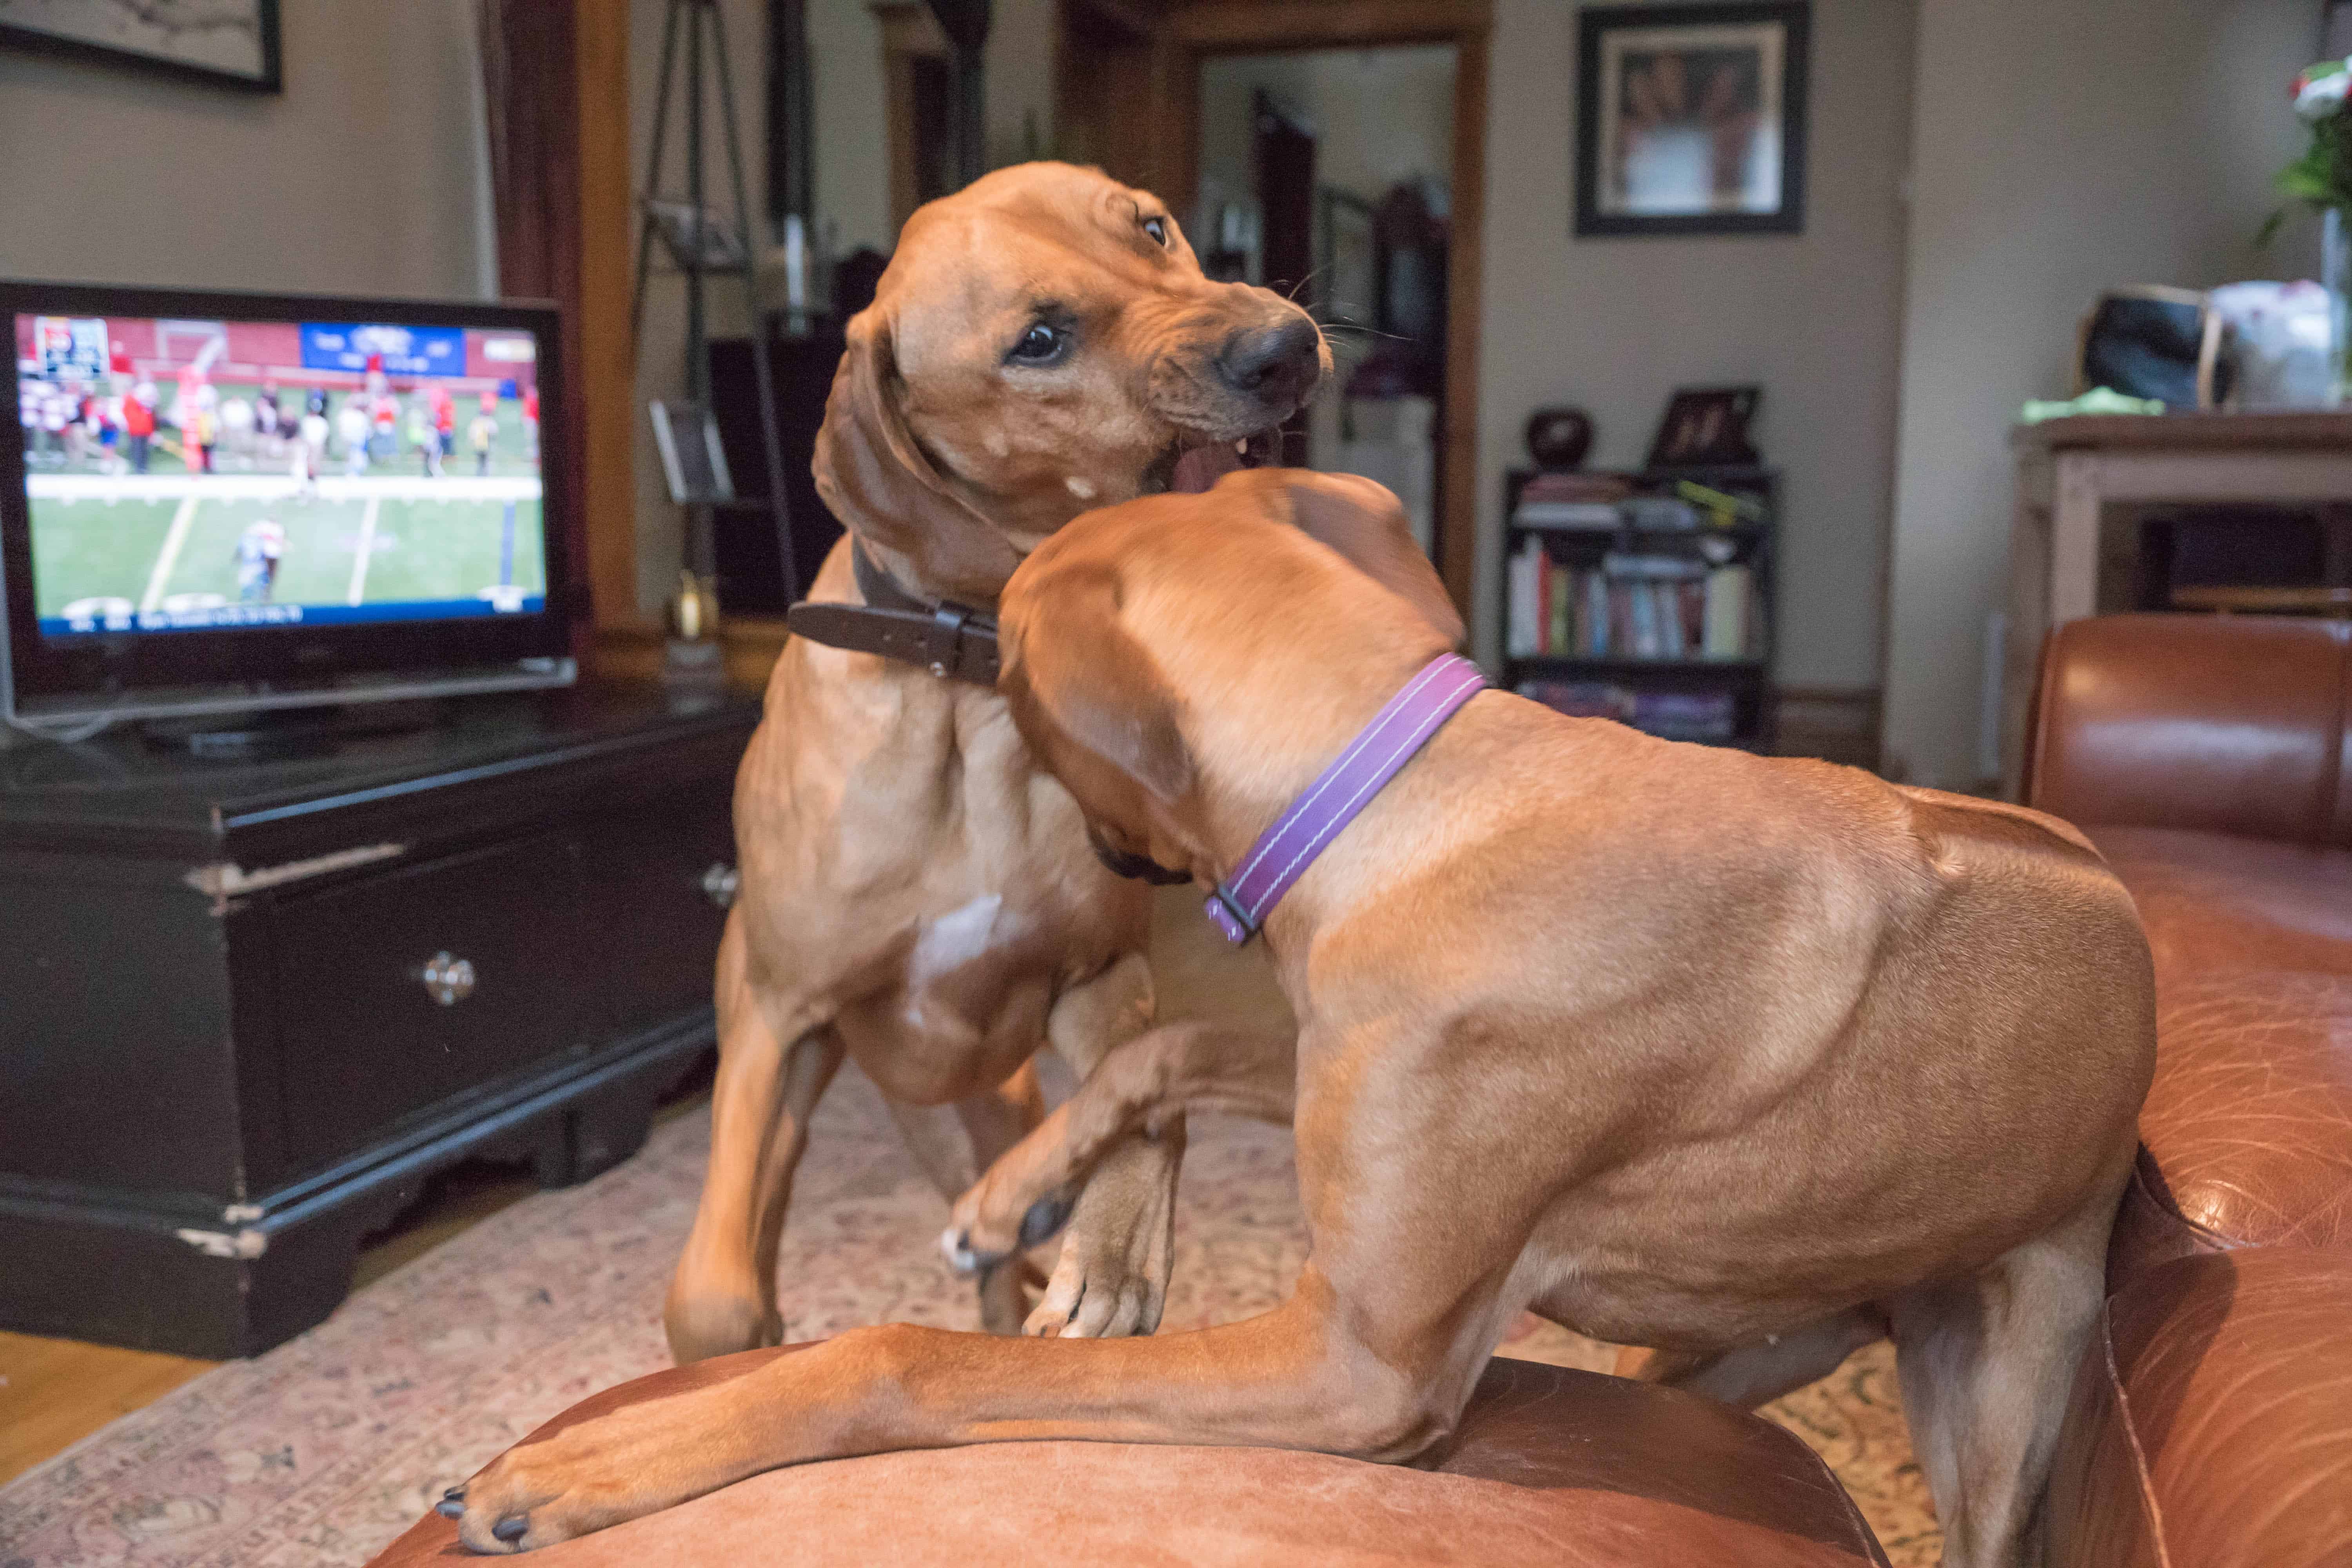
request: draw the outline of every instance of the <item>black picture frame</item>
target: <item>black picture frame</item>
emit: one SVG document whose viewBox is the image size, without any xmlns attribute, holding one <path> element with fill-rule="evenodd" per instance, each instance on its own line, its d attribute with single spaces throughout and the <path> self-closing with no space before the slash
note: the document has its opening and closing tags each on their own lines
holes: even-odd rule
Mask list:
<svg viewBox="0 0 2352 1568">
<path fill-rule="evenodd" d="M 282 48 L 278 0 L 252 0 L 261 58 L 258 73 L 238 71 L 142 49 L 121 47 L 94 40 L 0 19 L 0 45 L 20 52 L 89 62 L 260 95 L 282 93 Z"/>
<path fill-rule="evenodd" d="M 1676 388 L 1671 396 L 1653 441 L 1645 467 L 1653 470 L 1699 468 L 1740 468 L 1756 466 L 1761 459 L 1747 434 L 1761 399 L 1760 385 L 1740 385 Z"/>
<path fill-rule="evenodd" d="M 116 701 L 157 687 L 205 688 L 286 681 L 315 683 L 343 675 L 438 670 L 569 656 L 572 637 L 567 551 L 572 505 L 562 417 L 542 418 L 540 437 L 545 606 L 537 613 L 446 620 L 390 620 L 319 627 L 278 626 L 51 639 L 38 631 L 23 433 L 17 421 L 0 422 L 0 605 L 4 605 L 7 657 L 0 691 L 16 705 Z M 565 406 L 559 310 L 551 302 L 396 300 L 79 284 L 0 278 L 0 321 L 22 313 L 207 321 L 359 321 L 528 331 L 534 340 L 534 381 L 551 415 Z"/>
<path fill-rule="evenodd" d="M 1586 7 L 1579 12 L 1574 234 L 1579 237 L 1654 237 L 1802 233 L 1804 211 L 1810 17 L 1809 0 L 1744 0 L 1738 4 Z M 1603 191 L 1604 165 L 1617 133 L 1604 118 L 1624 83 L 1603 79 L 1603 60 L 1612 53 L 1612 35 L 1687 33 L 1696 47 L 1703 45 L 1720 54 L 1747 47 L 1722 43 L 1725 30 L 1750 31 L 1759 39 L 1756 89 L 1760 106 L 1777 102 L 1779 204 L 1771 209 L 1644 212 L 1627 210 L 1622 199 Z M 1778 82 L 1766 66 L 1767 38 L 1777 38 Z"/>
</svg>

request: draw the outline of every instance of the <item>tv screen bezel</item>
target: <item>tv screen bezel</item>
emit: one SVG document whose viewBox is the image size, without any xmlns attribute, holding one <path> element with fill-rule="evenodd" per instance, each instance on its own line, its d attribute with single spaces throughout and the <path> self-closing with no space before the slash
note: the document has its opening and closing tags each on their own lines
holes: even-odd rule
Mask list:
<svg viewBox="0 0 2352 1568">
<path fill-rule="evenodd" d="M 0 279 L 0 314 L 10 319 L 12 380 L 16 358 L 14 318 L 18 314 L 257 321 L 341 321 L 530 331 L 535 342 L 534 378 L 548 416 L 540 426 L 541 512 L 546 590 L 538 612 L 435 619 L 94 634 L 51 639 L 39 632 L 33 579 L 31 522 L 22 426 L 13 416 L 0 431 L 0 582 L 5 582 L 9 687 L 17 711 L 60 705 L 86 711 L 110 699 L 131 702 L 143 692 L 291 684 L 312 687 L 359 675 L 412 676 L 566 658 L 572 652 L 565 521 L 570 515 L 559 311 L 546 302 L 437 300 L 146 288 Z"/>
</svg>

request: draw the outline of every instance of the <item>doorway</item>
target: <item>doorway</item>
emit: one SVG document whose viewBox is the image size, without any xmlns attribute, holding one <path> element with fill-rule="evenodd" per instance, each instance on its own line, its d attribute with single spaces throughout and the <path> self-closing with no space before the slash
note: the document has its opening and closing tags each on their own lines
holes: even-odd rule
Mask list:
<svg viewBox="0 0 2352 1568">
<path fill-rule="evenodd" d="M 1213 56 L 1200 68 L 1199 177 L 1190 229 L 1212 274 L 1257 283 L 1301 302 L 1325 327 L 1335 360 L 1334 384 L 1285 435 L 1286 463 L 1375 479 L 1400 496 L 1423 552 L 1442 560 L 1444 458 L 1437 435 L 1445 424 L 1447 307 L 1456 48 L 1444 44 Z"/>
<path fill-rule="evenodd" d="M 1271 237 L 1275 267 L 1298 269 L 1300 163 L 1309 167 L 1304 249 L 1310 262 L 1299 296 L 1330 324 L 1342 383 L 1317 405 L 1286 457 L 1335 467 L 1342 445 L 1426 452 L 1424 542 L 1454 603 L 1468 616 L 1475 554 L 1478 321 L 1489 0 L 1286 0 L 1282 4 L 1138 4 L 1136 0 L 1058 0 L 1057 134 L 1061 149 L 1170 201 L 1210 269 L 1265 282 Z M 1423 89 L 1443 89 L 1444 147 L 1420 178 L 1331 175 L 1343 168 L 1341 121 L 1352 116 L 1381 134 L 1391 114 L 1381 93 L 1417 71 Z M 1318 119 L 1311 95 L 1249 77 L 1276 68 L 1334 73 L 1339 94 Z M 1262 149 L 1283 195 L 1284 225 L 1269 237 L 1256 172 Z M 1365 374 L 1388 330 L 1411 346 Z M 1265 86 L 1275 122 L 1261 146 L 1256 92 Z M 1401 390 L 1427 403 L 1418 413 L 1379 393 Z M 1373 473 L 1402 494 L 1411 473 Z M 1219 193 L 1208 190 L 1213 163 L 1223 159 Z M 1358 450 L 1348 457 L 1370 468 L 1382 456 Z M 1221 110 L 1240 83 L 1240 113 Z M 1313 159 L 1302 161 L 1301 135 L 1312 137 Z M 1400 184 L 1411 199 L 1387 205 Z M 1328 261 L 1332 280 L 1315 281 Z"/>
</svg>

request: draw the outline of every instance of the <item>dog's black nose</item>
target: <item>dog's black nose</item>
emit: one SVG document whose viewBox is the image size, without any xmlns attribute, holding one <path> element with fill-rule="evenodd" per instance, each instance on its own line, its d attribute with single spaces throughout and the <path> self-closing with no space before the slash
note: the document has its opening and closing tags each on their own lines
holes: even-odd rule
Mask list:
<svg viewBox="0 0 2352 1568">
<path fill-rule="evenodd" d="M 1228 339 L 1216 362 L 1220 376 L 1233 391 L 1254 398 L 1269 407 L 1294 408 L 1320 375 L 1318 329 L 1302 313 L 1292 312 L 1277 324 L 1243 330 Z"/>
</svg>

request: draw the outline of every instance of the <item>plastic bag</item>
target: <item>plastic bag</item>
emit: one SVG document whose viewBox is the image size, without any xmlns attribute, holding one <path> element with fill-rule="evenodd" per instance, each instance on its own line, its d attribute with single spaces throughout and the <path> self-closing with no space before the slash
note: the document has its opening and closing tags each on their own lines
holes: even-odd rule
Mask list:
<svg viewBox="0 0 2352 1568">
<path fill-rule="evenodd" d="M 2326 290 L 2315 281 L 2254 282 L 2224 285 L 2210 291 L 2210 303 L 2230 328 L 2237 373 L 2235 404 L 2245 410 L 2332 406 L 2333 381 L 2329 362 L 2331 333 L 2330 302 Z"/>
</svg>

